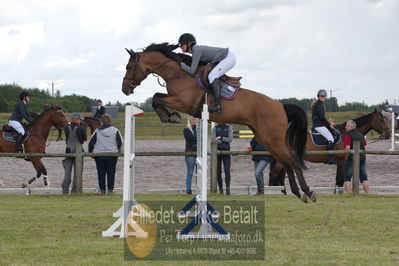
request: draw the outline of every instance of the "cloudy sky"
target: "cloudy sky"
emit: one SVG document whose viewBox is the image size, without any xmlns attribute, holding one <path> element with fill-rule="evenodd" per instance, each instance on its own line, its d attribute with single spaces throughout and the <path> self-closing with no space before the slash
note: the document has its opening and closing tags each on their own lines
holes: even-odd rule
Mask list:
<svg viewBox="0 0 399 266">
<path fill-rule="evenodd" d="M 53 80 L 63 96 L 74 93 L 113 102 L 143 101 L 157 92 L 165 92 L 165 88 L 160 87 L 155 78 L 151 76 L 137 88 L 134 95 L 127 97 L 120 90 L 128 55 L 124 48 L 140 49 L 154 42 L 165 42 L 176 43 L 180 33 L 191 32 L 196 36 L 199 44 L 227 47 L 237 56 L 237 64 L 228 74 L 235 76 L 243 76 L 243 87 L 263 93 L 273 98 L 305 98 L 314 97 L 318 89 L 323 88 L 338 99 L 339 104 L 355 101 L 375 104 L 385 100 L 399 99 L 399 0 L 389 0 L 217 0 L 176 1 L 126 0 L 101 1 L 75 0 L 0 0 L 0 84 L 15 82 L 23 87 L 47 89 Z"/>
</svg>

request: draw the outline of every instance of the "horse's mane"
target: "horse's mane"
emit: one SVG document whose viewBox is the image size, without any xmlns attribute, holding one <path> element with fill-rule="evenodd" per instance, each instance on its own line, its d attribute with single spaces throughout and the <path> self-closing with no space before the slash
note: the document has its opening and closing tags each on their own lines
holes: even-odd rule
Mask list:
<svg viewBox="0 0 399 266">
<path fill-rule="evenodd" d="M 356 123 L 356 127 L 360 127 L 364 125 L 370 121 L 374 112 L 370 113 L 366 115 L 363 115 L 359 117 L 352 119 Z M 344 130 L 345 128 L 346 122 L 336 125 L 337 128 Z"/>
<path fill-rule="evenodd" d="M 56 106 L 54 105 L 50 107 L 45 110 L 36 117 L 33 122 L 28 125 L 31 126 L 35 124 L 36 122 L 37 121 L 41 119 L 43 117 L 51 110 L 62 110 L 62 107 L 60 106 Z"/>
<path fill-rule="evenodd" d="M 180 63 L 181 62 L 183 62 L 188 65 L 191 65 L 192 59 L 192 57 L 186 54 L 173 52 L 173 50 L 174 50 L 179 47 L 179 45 L 169 44 L 168 42 L 164 42 L 159 44 L 153 43 L 148 46 L 144 48 L 144 52 L 152 51 L 156 51 L 160 52 L 168 58 Z"/>
</svg>

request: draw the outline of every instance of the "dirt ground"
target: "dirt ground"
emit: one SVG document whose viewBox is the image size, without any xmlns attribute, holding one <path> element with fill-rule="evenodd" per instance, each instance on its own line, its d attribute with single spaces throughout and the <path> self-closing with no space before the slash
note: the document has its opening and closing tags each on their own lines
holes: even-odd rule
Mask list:
<svg viewBox="0 0 399 266">
<path fill-rule="evenodd" d="M 135 183 L 137 192 L 145 193 L 149 190 L 164 189 L 179 189 L 185 186 L 185 174 L 186 168 L 183 155 L 175 157 L 137 157 L 135 167 Z M 370 184 L 375 186 L 392 185 L 399 185 L 399 156 L 367 155 L 367 168 Z M 21 159 L 11 158 L 0 158 L 0 187 L 5 188 L 21 187 L 22 183 L 36 174 L 32 164 Z M 232 181 L 231 187 L 255 185 L 254 168 L 252 160 L 249 156 L 233 156 L 231 169 Z M 304 172 L 307 183 L 312 187 L 330 187 L 335 185 L 335 176 L 336 166 L 310 163 L 306 163 L 309 169 Z M 184 140 L 140 140 L 136 142 L 136 151 L 184 151 Z M 62 158 L 44 158 L 43 162 L 47 170 L 51 187 L 61 187 L 64 172 L 61 162 Z M 94 160 L 90 158 L 84 158 L 84 174 L 83 187 L 98 187 L 96 170 Z M 66 143 L 51 141 L 46 150 L 49 153 L 63 153 Z M 234 139 L 232 143 L 232 150 L 237 151 L 246 150 L 250 139 Z M 118 161 L 115 188 L 122 187 L 123 171 L 123 160 L 121 156 Z M 367 147 L 371 150 L 382 150 L 387 151 L 390 147 L 390 140 L 374 142 Z M 32 187 L 43 187 L 43 181 L 39 180 L 34 183 Z M 265 171 L 265 185 L 268 181 L 269 166 Z"/>
</svg>

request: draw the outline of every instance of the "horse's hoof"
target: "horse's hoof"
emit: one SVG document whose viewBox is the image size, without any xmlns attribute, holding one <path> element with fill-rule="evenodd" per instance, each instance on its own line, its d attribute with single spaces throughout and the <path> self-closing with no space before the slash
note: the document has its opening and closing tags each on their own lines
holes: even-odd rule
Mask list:
<svg viewBox="0 0 399 266">
<path fill-rule="evenodd" d="M 181 118 L 180 114 L 174 111 L 175 112 L 172 112 L 169 118 L 169 122 L 174 123 L 179 123 L 181 122 Z"/>
<path fill-rule="evenodd" d="M 312 191 L 310 197 L 310 199 L 314 202 L 318 201 L 317 200 L 316 192 L 314 191 Z"/>
<path fill-rule="evenodd" d="M 305 203 L 307 203 L 308 202 L 308 198 L 306 194 L 304 193 L 303 193 L 300 199 Z"/>
</svg>

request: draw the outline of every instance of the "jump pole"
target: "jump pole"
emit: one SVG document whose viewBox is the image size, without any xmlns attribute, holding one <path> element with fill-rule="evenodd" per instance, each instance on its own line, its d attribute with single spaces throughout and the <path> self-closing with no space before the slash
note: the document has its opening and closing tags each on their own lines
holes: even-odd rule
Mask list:
<svg viewBox="0 0 399 266">
<path fill-rule="evenodd" d="M 136 201 L 134 197 L 134 171 L 135 149 L 135 116 L 144 116 L 144 112 L 140 109 L 132 105 L 126 105 L 125 110 L 125 123 L 124 146 L 124 157 L 123 180 L 123 199 L 121 208 L 113 214 L 113 217 L 119 217 L 107 230 L 102 232 L 102 237 L 109 237 L 118 236 L 124 239 L 127 235 L 126 225 L 129 224 L 134 230 L 134 232 L 129 232 L 129 236 L 143 237 L 147 237 L 148 233 L 146 232 L 132 219 L 128 222 L 128 215 L 132 208 L 141 212 L 140 206 Z M 119 227 L 121 231 L 117 231 Z"/>
<path fill-rule="evenodd" d="M 208 164 L 208 124 L 209 116 L 208 105 L 204 103 L 201 118 L 197 124 L 197 156 L 196 160 L 197 168 L 197 195 L 182 208 L 178 215 L 180 217 L 192 217 L 193 219 L 183 230 L 177 233 L 177 239 L 196 239 L 215 238 L 221 240 L 230 240 L 230 233 L 226 232 L 221 225 L 220 225 L 214 220 L 219 214 L 208 202 L 207 198 Z M 188 211 L 197 204 L 196 210 L 193 214 Z M 199 223 L 200 227 L 198 232 L 191 232 Z M 212 230 L 212 228 L 216 230 L 216 232 Z"/>
<path fill-rule="evenodd" d="M 395 149 L 395 144 L 399 144 L 399 142 L 395 141 L 395 137 L 398 136 L 399 136 L 399 134 L 395 134 L 395 112 L 393 112 L 392 108 L 390 108 L 392 116 L 391 119 L 391 146 L 390 151 L 394 151 Z"/>
</svg>

